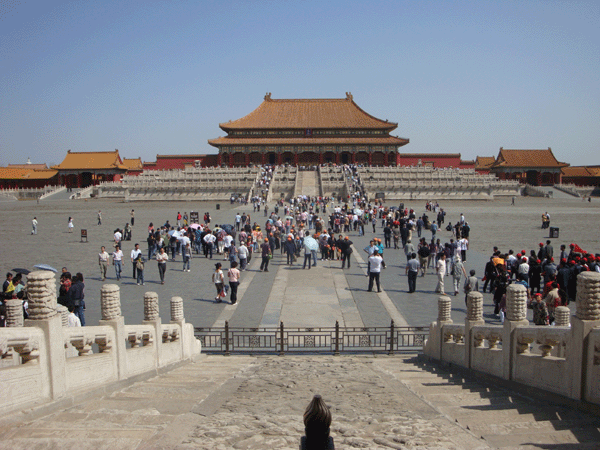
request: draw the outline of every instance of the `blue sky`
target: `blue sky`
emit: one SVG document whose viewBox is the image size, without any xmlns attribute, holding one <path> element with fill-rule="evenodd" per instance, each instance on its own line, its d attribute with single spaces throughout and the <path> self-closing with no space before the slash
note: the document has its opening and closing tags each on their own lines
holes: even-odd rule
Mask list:
<svg viewBox="0 0 600 450">
<path fill-rule="evenodd" d="M 217 124 L 242 117 L 258 107 L 267 91 L 275 98 L 341 98 L 351 91 L 357 104 L 372 115 L 400 124 L 394 134 L 411 140 L 401 151 L 461 153 L 464 159 L 496 155 L 500 147 L 530 149 L 551 147 L 558 159 L 575 165 L 600 164 L 600 1 L 464 1 L 375 1 L 363 2 L 341 1 L 194 1 L 38 1 L 0 0 L 0 164 L 23 163 L 30 156 L 33 162 L 60 163 L 67 151 L 108 151 L 118 148 L 122 156 L 154 161 L 156 154 L 192 154 L 217 152 L 206 141 L 225 134 Z"/>
</svg>

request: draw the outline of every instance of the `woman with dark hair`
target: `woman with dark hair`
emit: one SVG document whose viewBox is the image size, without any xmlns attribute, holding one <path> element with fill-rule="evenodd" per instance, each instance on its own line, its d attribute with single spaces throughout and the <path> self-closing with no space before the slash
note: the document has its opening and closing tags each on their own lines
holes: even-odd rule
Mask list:
<svg viewBox="0 0 600 450">
<path fill-rule="evenodd" d="M 219 303 L 222 301 L 221 299 L 224 288 L 224 275 L 221 269 L 222 265 L 221 263 L 215 263 L 215 270 L 212 275 L 212 280 L 215 286 L 217 292 L 217 296 L 215 298 L 215 302 Z"/>
<path fill-rule="evenodd" d="M 508 276 L 506 272 L 505 266 L 501 264 L 497 264 L 497 275 L 495 281 L 495 288 L 493 300 L 495 306 L 494 310 L 494 314 L 498 315 L 500 312 L 500 303 L 504 294 L 506 294 L 506 290 L 508 283 Z"/>
<path fill-rule="evenodd" d="M 76 316 L 80 319 L 82 326 L 85 326 L 84 307 L 85 309 L 84 296 L 84 290 L 85 286 L 83 282 L 83 276 L 81 273 L 77 273 L 73 278 L 71 287 L 68 292 L 69 304 L 73 306 L 73 311 Z"/>
<path fill-rule="evenodd" d="M 231 304 L 236 304 L 237 300 L 237 291 L 239 284 L 240 272 L 237 268 L 238 264 L 236 261 L 233 261 L 228 272 L 229 284 L 231 291 Z"/>
</svg>

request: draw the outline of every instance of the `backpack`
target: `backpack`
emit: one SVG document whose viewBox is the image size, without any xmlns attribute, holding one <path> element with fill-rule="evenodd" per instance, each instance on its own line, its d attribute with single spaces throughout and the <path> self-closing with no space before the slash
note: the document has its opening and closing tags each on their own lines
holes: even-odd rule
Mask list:
<svg viewBox="0 0 600 450">
<path fill-rule="evenodd" d="M 423 257 L 424 258 L 429 256 L 430 254 L 430 249 L 426 246 L 422 246 L 418 251 L 419 256 Z"/>
</svg>

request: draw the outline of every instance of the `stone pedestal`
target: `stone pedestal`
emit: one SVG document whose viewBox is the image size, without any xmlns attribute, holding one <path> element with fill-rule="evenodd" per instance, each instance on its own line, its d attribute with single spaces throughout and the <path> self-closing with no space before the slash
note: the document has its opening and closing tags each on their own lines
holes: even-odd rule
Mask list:
<svg viewBox="0 0 600 450">
<path fill-rule="evenodd" d="M 518 284 L 512 284 L 507 287 L 507 304 L 506 319 L 504 323 L 503 330 L 502 350 L 503 356 L 503 378 L 510 380 L 512 376 L 514 362 L 517 354 L 516 347 L 516 341 L 514 338 L 514 331 L 516 328 L 529 325 L 527 318 L 527 292 L 525 286 Z"/>
<path fill-rule="evenodd" d="M 472 328 L 476 326 L 480 326 L 485 324 L 483 317 L 483 295 L 478 292 L 470 292 L 467 297 L 467 316 L 465 319 L 465 349 L 466 353 L 465 358 L 466 367 L 471 368 L 471 360 L 473 347 L 472 336 Z"/>
<path fill-rule="evenodd" d="M 430 325 L 430 332 L 429 337 L 424 346 L 424 352 L 426 355 L 441 361 L 442 357 L 443 333 L 443 329 L 444 325 L 452 324 L 453 322 L 451 318 L 451 301 L 450 297 L 443 295 L 438 298 L 438 319 Z"/>
</svg>

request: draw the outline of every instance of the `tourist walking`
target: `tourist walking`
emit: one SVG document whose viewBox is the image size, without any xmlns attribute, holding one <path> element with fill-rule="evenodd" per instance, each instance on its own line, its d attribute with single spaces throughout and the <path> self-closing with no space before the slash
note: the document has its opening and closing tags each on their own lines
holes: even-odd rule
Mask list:
<svg viewBox="0 0 600 450">
<path fill-rule="evenodd" d="M 349 269 L 351 266 L 351 255 L 353 252 L 352 246 L 353 242 L 349 240 L 349 236 L 345 236 L 343 240 L 338 245 L 340 246 L 342 255 L 342 269 L 344 269 L 346 262 Z"/>
<path fill-rule="evenodd" d="M 97 214 L 97 224 L 99 227 L 102 223 L 102 214 L 100 210 L 99 210 Z"/>
<path fill-rule="evenodd" d="M 215 270 L 212 275 L 212 281 L 214 284 L 217 292 L 217 296 L 215 298 L 215 302 L 220 303 L 225 295 L 224 288 L 224 275 L 221 269 L 222 265 L 221 263 L 215 263 Z"/>
<path fill-rule="evenodd" d="M 436 293 L 445 294 L 444 279 L 446 271 L 446 255 L 442 252 L 436 264 L 436 272 L 438 279 L 438 283 L 435 290 Z"/>
<path fill-rule="evenodd" d="M 238 248 L 238 255 L 240 267 L 240 269 L 238 270 L 245 271 L 248 262 L 249 250 L 246 245 L 245 242 L 241 242 L 240 246 Z"/>
<path fill-rule="evenodd" d="M 381 292 L 380 279 L 381 267 L 385 268 L 385 263 L 379 252 L 377 248 L 369 258 L 370 266 L 368 292 L 372 292 L 374 281 L 377 286 L 377 292 Z"/>
<path fill-rule="evenodd" d="M 465 272 L 464 266 L 460 257 L 461 256 L 455 256 L 454 262 L 452 266 L 452 273 L 454 288 L 454 295 L 457 296 L 459 292 L 460 288 L 460 282 L 463 275 L 467 277 L 466 270 Z"/>
<path fill-rule="evenodd" d="M 473 268 L 470 271 L 470 277 L 466 278 L 464 286 L 465 299 L 465 303 L 467 306 L 467 302 L 468 294 L 471 292 L 478 292 L 479 289 L 478 280 L 476 276 L 476 272 Z"/>
<path fill-rule="evenodd" d="M 136 266 L 137 276 L 137 285 L 144 285 L 144 260 L 143 262 L 141 251 L 133 263 L 134 266 Z"/>
<path fill-rule="evenodd" d="M 113 259 L 113 265 L 115 266 L 116 278 L 118 282 L 121 278 L 121 274 L 123 266 L 123 253 L 119 245 L 116 245 L 115 250 L 112 255 Z"/>
<path fill-rule="evenodd" d="M 161 284 L 164 284 L 165 282 L 166 263 L 169 259 L 168 255 L 163 247 L 161 247 L 160 252 L 157 254 L 156 259 L 158 263 L 158 269 L 161 282 Z"/>
<path fill-rule="evenodd" d="M 409 254 L 409 260 L 408 260 L 405 272 L 408 277 L 408 286 L 409 288 L 408 293 L 414 293 L 416 290 L 416 282 L 420 265 L 417 259 L 416 253 Z"/>
<path fill-rule="evenodd" d="M 131 226 L 134 226 L 135 218 L 135 213 L 133 208 L 130 213 L 130 220 Z"/>
<path fill-rule="evenodd" d="M 68 232 L 70 233 L 74 232 L 73 231 L 74 226 L 72 217 L 69 217 L 68 222 Z"/>
<path fill-rule="evenodd" d="M 36 217 L 35 216 L 32 220 L 32 229 L 31 234 L 33 235 L 37 235 L 37 230 L 38 222 Z"/>
<path fill-rule="evenodd" d="M 136 272 L 137 270 L 136 265 L 134 262 L 141 254 L 141 250 L 139 249 L 139 245 L 140 244 L 136 243 L 134 249 L 132 249 L 130 256 L 133 268 L 132 278 L 136 279 L 137 277 Z"/>
<path fill-rule="evenodd" d="M 272 256 L 271 250 L 268 239 L 266 238 L 265 238 L 263 243 L 260 248 L 261 250 L 261 255 L 262 259 L 260 267 L 260 271 L 268 272 L 268 269 L 269 261 Z"/>
<path fill-rule="evenodd" d="M 237 292 L 239 284 L 240 272 L 237 268 L 238 264 L 236 261 L 233 261 L 229 270 L 228 271 L 229 284 L 231 292 L 231 303 L 232 305 L 237 303 Z"/>
<path fill-rule="evenodd" d="M 99 256 L 99 265 L 100 271 L 101 281 L 105 281 L 107 272 L 109 258 L 109 254 L 106 251 L 104 246 L 101 246 L 101 251 L 98 256 Z"/>
</svg>

